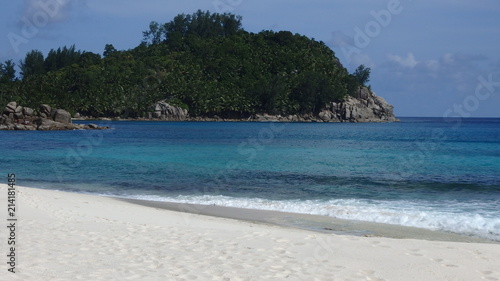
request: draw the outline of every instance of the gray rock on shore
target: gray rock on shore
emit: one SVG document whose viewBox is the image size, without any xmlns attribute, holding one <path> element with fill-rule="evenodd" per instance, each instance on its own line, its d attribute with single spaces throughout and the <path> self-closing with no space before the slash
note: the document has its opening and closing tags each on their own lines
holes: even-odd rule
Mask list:
<svg viewBox="0 0 500 281">
<path fill-rule="evenodd" d="M 332 102 L 317 115 L 308 114 L 283 116 L 279 115 L 257 114 L 251 117 L 249 121 L 256 121 L 267 122 L 271 121 L 290 122 L 395 122 L 399 121 L 394 115 L 393 110 L 393 106 L 386 102 L 383 98 L 376 95 L 367 88 L 361 88 L 357 97 L 348 96 L 344 101 L 336 103 Z"/>
<path fill-rule="evenodd" d="M 70 113 L 62 109 L 56 109 L 52 117 L 55 122 L 64 123 L 64 124 L 71 123 L 72 123 Z"/>
<path fill-rule="evenodd" d="M 325 122 L 394 122 L 399 120 L 395 118 L 393 111 L 393 106 L 388 103 L 381 97 L 377 96 L 372 92 L 366 88 L 361 89 L 357 98 L 353 97 L 348 97 L 345 101 L 338 103 L 333 102 L 324 110 L 319 114 L 319 118 Z"/>
<path fill-rule="evenodd" d="M 0 117 L 0 130 L 64 130 L 87 129 L 108 129 L 103 127 L 74 124 L 72 122 L 70 113 L 62 109 L 54 109 L 45 104 L 40 105 L 38 113 L 34 110 L 28 107 L 23 107 L 14 102 L 9 102 L 5 107 Z"/>
<path fill-rule="evenodd" d="M 15 102 L 9 102 L 6 106 L 4 110 L 4 112 L 9 113 L 15 113 L 17 107 L 17 103 Z"/>
<path fill-rule="evenodd" d="M 153 112 L 148 113 L 148 119 L 158 119 L 168 121 L 183 121 L 187 120 L 189 116 L 188 111 L 179 107 L 173 106 L 169 104 L 165 101 L 159 101 L 153 105 Z"/>
</svg>

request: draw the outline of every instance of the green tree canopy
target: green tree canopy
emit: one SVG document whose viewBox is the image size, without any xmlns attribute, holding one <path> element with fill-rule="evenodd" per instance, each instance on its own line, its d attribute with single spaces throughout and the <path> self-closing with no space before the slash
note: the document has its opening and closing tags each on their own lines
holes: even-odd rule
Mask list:
<svg viewBox="0 0 500 281">
<path fill-rule="evenodd" d="M 23 78 L 27 78 L 31 76 L 44 74 L 46 72 L 44 64 L 45 58 L 44 60 L 44 56 L 42 52 L 38 50 L 32 50 L 26 54 L 25 59 L 20 62 L 21 76 L 22 74 Z"/>
<path fill-rule="evenodd" d="M 0 63 L 0 82 L 10 82 L 15 80 L 16 79 L 16 75 L 15 64 L 11 61 L 13 60 L 8 60 L 3 63 Z"/>
<path fill-rule="evenodd" d="M 165 24 L 161 24 L 152 20 L 149 26 L 149 30 L 143 32 L 143 43 L 155 45 L 168 40 L 172 42 L 191 35 L 197 37 L 202 38 L 225 37 L 235 35 L 238 31 L 242 30 L 241 16 L 234 16 L 236 15 L 226 13 L 222 14 L 199 10 L 191 15 L 182 14 L 178 15 L 171 21 Z"/>
<path fill-rule="evenodd" d="M 368 82 L 370 69 L 362 66 L 351 76 L 336 57 L 334 52 L 323 43 L 288 31 L 264 31 L 257 33 L 246 32 L 242 27 L 241 16 L 198 11 L 192 15 L 180 14 L 167 23 L 152 22 L 143 34 L 143 42 L 134 49 L 118 51 L 109 43 L 104 48 L 103 57 L 95 53 L 77 50 L 75 46 L 52 49 L 45 58 L 41 52 L 36 50 L 29 52 L 20 64 L 23 81 L 0 82 L 0 93 L 3 100 L 12 99 L 26 106 L 36 107 L 42 102 L 86 115 L 101 116 L 123 116 L 136 117 L 145 116 L 155 101 L 166 99 L 169 103 L 188 109 L 192 116 L 246 117 L 259 112 L 278 114 L 317 113 L 329 102 L 342 100 L 348 95 L 354 94 L 361 84 Z"/>
<path fill-rule="evenodd" d="M 370 79 L 370 74 L 371 70 L 370 68 L 366 68 L 365 65 L 361 64 L 363 65 L 358 66 L 354 73 L 354 76 L 359 84 L 363 86 L 366 86 L 366 83 L 368 83 Z"/>
<path fill-rule="evenodd" d="M 112 55 L 117 53 L 118 52 L 115 47 L 111 44 L 106 44 L 104 49 L 103 56 L 106 57 L 112 56 Z"/>
<path fill-rule="evenodd" d="M 63 48 L 59 48 L 55 51 L 54 49 L 50 50 L 44 62 L 45 69 L 48 73 L 48 71 L 56 71 L 72 64 L 77 63 L 80 59 L 82 52 L 76 50 L 75 45 L 68 47 L 64 46 Z"/>
</svg>

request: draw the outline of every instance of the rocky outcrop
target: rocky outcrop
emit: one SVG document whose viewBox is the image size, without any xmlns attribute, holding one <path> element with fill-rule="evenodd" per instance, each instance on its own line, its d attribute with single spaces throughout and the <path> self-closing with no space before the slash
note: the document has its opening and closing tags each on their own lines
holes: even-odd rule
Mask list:
<svg viewBox="0 0 500 281">
<path fill-rule="evenodd" d="M 377 96 L 367 88 L 363 88 L 359 90 L 358 97 L 347 97 L 343 102 L 332 102 L 317 115 L 308 114 L 283 116 L 279 115 L 257 114 L 251 117 L 248 121 L 256 121 L 267 122 L 271 121 L 290 122 L 393 122 L 400 121 L 393 115 L 393 106 L 389 104 L 381 97 Z"/>
<path fill-rule="evenodd" d="M 362 88 L 359 92 L 358 98 L 352 97 L 348 97 L 345 101 L 337 103 L 332 102 L 329 106 L 319 113 L 318 117 L 325 122 L 390 122 L 399 121 L 395 117 L 393 111 L 393 106 L 389 104 L 381 97 L 377 96 L 367 88 Z"/>
<path fill-rule="evenodd" d="M 72 122 L 70 113 L 62 109 L 53 109 L 48 105 L 44 104 L 40 105 L 38 112 L 31 108 L 18 105 L 16 102 L 10 102 L 5 107 L 0 118 L 0 130 L 64 130 L 87 129 L 107 129 L 107 127 L 98 127 L 92 124 L 88 125 L 78 124 L 73 124 Z"/>
<path fill-rule="evenodd" d="M 173 106 L 164 101 L 159 101 L 152 107 L 153 111 L 148 113 L 148 119 L 156 119 L 168 121 L 186 121 L 189 116 L 187 110 L 182 108 Z"/>
<path fill-rule="evenodd" d="M 55 122 L 64 123 L 71 123 L 71 117 L 70 113 L 62 109 L 56 109 L 52 117 Z"/>
</svg>

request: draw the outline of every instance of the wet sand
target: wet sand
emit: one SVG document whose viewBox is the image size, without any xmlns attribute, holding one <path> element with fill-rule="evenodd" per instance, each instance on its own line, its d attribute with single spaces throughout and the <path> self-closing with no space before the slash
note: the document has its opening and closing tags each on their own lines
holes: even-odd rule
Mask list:
<svg viewBox="0 0 500 281">
<path fill-rule="evenodd" d="M 419 228 L 401 226 L 395 225 L 348 220 L 340 219 L 324 216 L 301 214 L 262 210 L 227 207 L 212 205 L 202 205 L 129 199 L 118 199 L 123 201 L 148 207 L 195 214 L 255 222 L 309 230 L 317 232 L 341 235 L 348 235 L 368 237 L 381 237 L 401 239 L 419 239 L 433 241 L 466 242 L 487 243 L 493 243 L 500 244 L 500 242 L 481 238 L 440 231 L 436 231 Z"/>
</svg>

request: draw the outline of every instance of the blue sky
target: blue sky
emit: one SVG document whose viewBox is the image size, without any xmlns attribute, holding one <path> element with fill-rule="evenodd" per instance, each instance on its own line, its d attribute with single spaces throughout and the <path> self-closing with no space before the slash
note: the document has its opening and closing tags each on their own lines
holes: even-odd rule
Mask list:
<svg viewBox="0 0 500 281">
<path fill-rule="evenodd" d="M 229 12 L 243 16 L 243 26 L 247 31 L 256 32 L 266 29 L 292 31 L 323 41 L 335 51 L 338 58 L 352 72 L 360 63 L 372 68 L 371 84 L 374 91 L 395 106 L 396 116 L 500 117 L 500 2 L 496 0 L 323 0 L 195 0 L 191 1 L 157 0 L 24 0 L 19 1 L 3 1 L 0 13 L 0 62 L 11 59 L 18 63 L 29 50 L 37 49 L 47 54 L 50 49 L 75 44 L 77 49 L 102 53 L 105 44 L 112 44 L 119 50 L 129 49 L 138 45 L 142 38 L 142 31 L 147 29 L 150 21 L 167 22 L 179 13 L 193 13 L 198 9 L 216 12 Z"/>
</svg>

